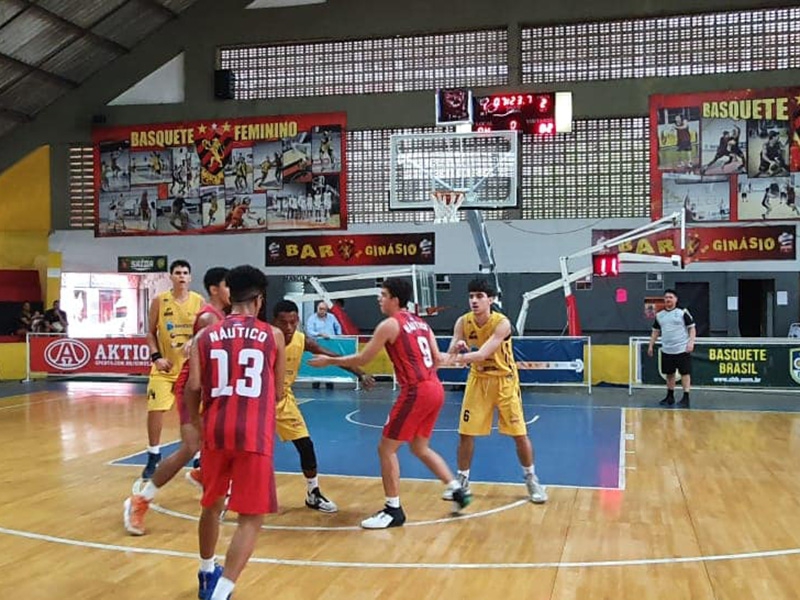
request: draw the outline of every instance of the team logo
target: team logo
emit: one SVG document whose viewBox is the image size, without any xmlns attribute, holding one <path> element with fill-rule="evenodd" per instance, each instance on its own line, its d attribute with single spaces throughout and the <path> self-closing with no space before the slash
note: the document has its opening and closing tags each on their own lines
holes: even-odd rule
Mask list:
<svg viewBox="0 0 800 600">
<path fill-rule="evenodd" d="M 790 374 L 792 378 L 796 383 L 800 384 L 800 348 L 794 348 L 789 350 L 789 368 Z"/>
<path fill-rule="evenodd" d="M 337 249 L 339 254 L 346 262 L 353 258 L 356 246 L 353 239 L 342 239 L 338 242 Z"/>
<path fill-rule="evenodd" d="M 79 369 L 84 366 L 90 361 L 91 355 L 90 349 L 83 343 L 74 339 L 59 339 L 47 345 L 44 352 L 44 358 L 47 364 L 54 368 L 59 370 L 72 371 Z"/>
<path fill-rule="evenodd" d="M 196 130 L 196 150 L 201 162 L 201 185 L 224 185 L 224 169 L 230 163 L 233 139 L 231 124 L 226 123 L 220 126 L 214 123 L 209 127 L 202 125 Z"/>
</svg>

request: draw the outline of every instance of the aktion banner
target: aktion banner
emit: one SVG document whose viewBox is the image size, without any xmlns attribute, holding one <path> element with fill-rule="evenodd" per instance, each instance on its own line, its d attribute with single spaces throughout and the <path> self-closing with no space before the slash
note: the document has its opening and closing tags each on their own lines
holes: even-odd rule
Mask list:
<svg viewBox="0 0 800 600">
<path fill-rule="evenodd" d="M 692 368 L 691 381 L 693 386 L 759 388 L 791 388 L 800 389 L 800 339 L 797 347 L 786 345 L 763 345 L 727 343 L 718 345 L 708 344 L 697 344 L 692 355 Z M 642 383 L 650 385 L 662 385 L 666 380 L 660 372 L 661 353 L 652 357 L 647 357 L 647 345 L 643 343 L 640 347 L 640 363 L 642 367 Z"/>
<path fill-rule="evenodd" d="M 41 336 L 31 335 L 29 339 L 30 363 L 30 371 L 52 374 L 65 374 L 98 373 L 128 375 L 132 374 L 145 375 L 149 373 L 151 368 L 150 351 L 145 337 L 132 337 L 81 339 L 62 336 Z"/>
<path fill-rule="evenodd" d="M 794 260 L 796 256 L 796 227 L 792 225 L 773 225 L 757 227 L 701 227 L 687 228 L 686 248 L 688 261 L 718 262 L 760 260 Z M 677 253 L 680 247 L 679 239 L 680 231 L 675 228 L 642 237 L 636 240 L 618 245 L 613 251 L 655 256 L 670 256 Z M 627 232 L 626 230 L 592 230 L 592 245 L 599 244 Z"/>
<path fill-rule="evenodd" d="M 650 148 L 651 216 L 654 220 L 677 211 L 684 211 L 688 222 L 710 222 L 779 220 L 800 219 L 800 210 L 796 200 L 800 187 L 800 88 L 756 89 L 688 94 L 654 95 L 650 97 Z"/>
<path fill-rule="evenodd" d="M 350 266 L 399 265 L 421 264 L 430 265 L 435 264 L 435 233 L 392 234 L 296 236 L 266 237 L 266 266 L 271 267 L 294 266 Z"/>
<path fill-rule="evenodd" d="M 346 229 L 346 214 L 345 113 L 330 113 L 246 118 L 222 118 L 187 122 L 99 128 L 93 130 L 96 236 L 181 234 L 279 230 L 326 230 Z"/>
</svg>

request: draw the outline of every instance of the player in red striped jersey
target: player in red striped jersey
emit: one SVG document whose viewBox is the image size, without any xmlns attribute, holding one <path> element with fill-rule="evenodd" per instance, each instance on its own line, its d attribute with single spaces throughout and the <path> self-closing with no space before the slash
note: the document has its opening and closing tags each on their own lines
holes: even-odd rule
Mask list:
<svg viewBox="0 0 800 600">
<path fill-rule="evenodd" d="M 362 522 L 361 526 L 367 529 L 379 529 L 403 525 L 406 519 L 399 497 L 400 470 L 396 453 L 403 443 L 408 442 L 411 450 L 451 491 L 457 511 L 471 503 L 471 496 L 463 490 L 440 455 L 430 448 L 429 441 L 444 400 L 444 390 L 435 370 L 440 357 L 432 329 L 422 319 L 405 310 L 413 294 L 410 282 L 396 278 L 389 278 L 384 281 L 379 299 L 380 311 L 387 316 L 376 328 L 372 338 L 360 353 L 342 357 L 315 355 L 308 364 L 319 367 L 334 365 L 342 367 L 355 367 L 365 365 L 385 347 L 393 364 L 400 389 L 399 395 L 391 410 L 378 450 L 386 499 L 384 508 Z"/>
<path fill-rule="evenodd" d="M 125 501 L 123 517 L 126 530 L 133 535 L 141 535 L 145 534 L 144 519 L 150 504 L 160 489 L 175 477 L 200 448 L 200 442 L 196 427 L 192 427 L 183 398 L 183 393 L 189 372 L 189 363 L 187 359 L 183 365 L 172 388 L 177 404 L 180 421 L 181 444 L 177 450 L 158 464 L 151 478 L 141 487 L 137 481 L 135 492 Z M 230 304 L 229 292 L 225 280 L 228 269 L 221 267 L 213 267 L 204 274 L 204 286 L 208 294 L 209 300 L 200 310 L 195 317 L 192 333 L 196 334 L 205 327 L 223 319 L 225 310 Z"/>
<path fill-rule="evenodd" d="M 285 371 L 285 347 L 282 331 L 256 318 L 265 300 L 266 276 L 254 267 L 247 265 L 233 268 L 226 277 L 232 304 L 231 314 L 223 321 L 206 328 L 197 338 L 190 355 L 190 372 L 184 397 L 192 423 L 198 420 L 202 391 L 203 463 L 204 494 L 201 501 L 202 511 L 199 524 L 200 570 L 198 574 L 200 585 L 198 597 L 202 600 L 226 600 L 230 595 L 254 548 L 264 515 L 277 510 L 273 457 L 276 399 L 282 397 Z M 239 514 L 237 528 L 229 545 L 223 570 L 214 560 L 219 533 L 219 520 L 230 484 L 229 507 Z"/>
</svg>

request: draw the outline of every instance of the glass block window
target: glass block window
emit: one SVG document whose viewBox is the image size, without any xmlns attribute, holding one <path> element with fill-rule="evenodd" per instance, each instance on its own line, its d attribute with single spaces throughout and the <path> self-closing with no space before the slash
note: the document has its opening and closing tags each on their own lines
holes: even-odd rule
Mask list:
<svg viewBox="0 0 800 600">
<path fill-rule="evenodd" d="M 800 19 L 800 6 L 773 9 L 701 14 L 696 15 L 523 28 L 521 33 L 522 81 L 529 84 L 729 73 L 800 68 L 800 55 L 796 48 L 797 24 Z"/>
<path fill-rule="evenodd" d="M 523 138 L 521 175 L 522 219 L 628 218 L 649 217 L 649 165 L 648 118 L 615 118 L 611 119 L 579 120 L 573 123 L 573 133 Z"/>
<path fill-rule="evenodd" d="M 220 68 L 233 70 L 235 75 L 235 98 L 239 100 L 379 93 L 394 93 L 435 89 L 441 87 L 471 87 L 505 85 L 509 83 L 507 62 L 508 36 L 504 29 L 374 39 L 318 42 L 297 44 L 224 47 L 219 50 Z"/>
<path fill-rule="evenodd" d="M 94 199 L 94 190 L 95 192 L 93 165 L 93 151 L 92 146 L 70 146 L 69 151 L 69 224 L 72 229 L 93 229 L 95 224 Z"/>
<path fill-rule="evenodd" d="M 442 132 L 442 128 L 417 128 L 369 130 L 347 131 L 347 207 L 349 224 L 409 223 L 432 222 L 434 217 L 432 204 L 430 211 L 390 211 L 389 206 L 390 176 L 390 139 L 393 134 L 408 134 Z M 487 220 L 507 220 L 513 218 L 512 213 L 506 210 L 485 210 L 484 215 Z M 461 210 L 460 218 L 464 221 L 465 213 Z"/>
</svg>

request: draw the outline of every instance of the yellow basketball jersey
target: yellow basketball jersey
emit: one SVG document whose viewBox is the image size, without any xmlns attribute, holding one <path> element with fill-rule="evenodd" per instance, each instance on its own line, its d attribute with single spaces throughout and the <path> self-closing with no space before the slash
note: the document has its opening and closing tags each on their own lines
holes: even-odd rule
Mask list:
<svg viewBox="0 0 800 600">
<path fill-rule="evenodd" d="M 471 373 L 480 376 L 506 376 L 517 373 L 516 366 L 513 356 L 512 342 L 510 335 L 499 347 L 490 358 L 471 364 Z M 464 315 L 462 323 L 465 340 L 472 350 L 478 350 L 486 341 L 491 338 L 495 329 L 506 318 L 502 313 L 492 312 L 488 320 L 482 327 L 477 324 L 474 314 L 470 312 Z"/>
<path fill-rule="evenodd" d="M 305 335 L 297 330 L 293 335 L 291 342 L 286 345 L 285 352 L 285 389 L 289 390 L 296 380 L 298 375 L 299 369 L 305 346 Z"/>
<path fill-rule="evenodd" d="M 151 376 L 161 377 L 175 381 L 185 360 L 183 346 L 193 337 L 193 327 L 196 316 L 206 301 L 202 296 L 194 292 L 189 292 L 188 298 L 180 303 L 175 300 L 171 290 L 160 294 L 157 298 L 158 306 L 158 320 L 157 337 L 159 350 L 163 357 L 172 363 L 172 369 L 165 373 L 156 370 L 155 365 L 151 369 Z"/>
</svg>

